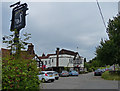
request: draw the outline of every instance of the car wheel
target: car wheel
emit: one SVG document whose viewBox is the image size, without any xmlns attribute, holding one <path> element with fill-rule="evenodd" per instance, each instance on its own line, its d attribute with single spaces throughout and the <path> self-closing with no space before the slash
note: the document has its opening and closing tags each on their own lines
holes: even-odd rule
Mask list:
<svg viewBox="0 0 120 91">
<path fill-rule="evenodd" d="M 57 81 L 59 78 L 56 78 Z"/>
<path fill-rule="evenodd" d="M 43 77 L 42 82 L 45 83 L 45 79 Z"/>
<path fill-rule="evenodd" d="M 51 80 L 51 82 L 54 82 L 54 80 Z"/>
</svg>

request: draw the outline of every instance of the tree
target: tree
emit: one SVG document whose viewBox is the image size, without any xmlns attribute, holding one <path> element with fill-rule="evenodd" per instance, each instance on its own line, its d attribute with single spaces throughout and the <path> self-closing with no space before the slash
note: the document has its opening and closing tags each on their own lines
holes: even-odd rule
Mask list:
<svg viewBox="0 0 120 91">
<path fill-rule="evenodd" d="M 120 16 L 116 16 L 115 18 L 114 16 L 112 21 L 110 18 L 108 25 L 107 32 L 110 40 L 113 41 L 114 44 L 116 49 L 115 58 L 116 63 L 120 64 L 120 54 L 119 56 L 120 52 Z"/>
<path fill-rule="evenodd" d="M 102 39 L 99 46 L 96 48 L 96 56 L 97 60 L 98 60 L 102 63 L 100 64 L 109 65 L 116 64 L 120 64 L 120 55 L 119 57 L 120 51 L 120 16 L 116 16 L 118 17 L 113 17 L 113 20 L 109 19 L 107 30 L 108 36 L 109 36 L 109 40 L 104 40 Z"/>
<path fill-rule="evenodd" d="M 115 57 L 116 49 L 114 43 L 110 40 L 104 40 L 106 41 L 101 40 L 100 47 L 99 45 L 96 49 L 96 52 L 97 60 L 100 61 L 101 65 L 111 65 L 115 63 Z"/>
<path fill-rule="evenodd" d="M 19 53 L 16 53 L 16 56 L 20 56 L 19 54 L 20 54 L 21 49 L 25 49 L 25 46 L 29 43 L 25 42 L 31 38 L 31 34 L 27 33 L 24 33 L 23 36 L 25 38 L 21 39 L 23 38 L 19 38 L 18 42 L 19 41 L 18 43 L 14 41 L 17 41 L 15 37 L 14 39 L 14 35 L 16 34 L 8 35 L 3 37 L 3 43 L 6 43 L 7 44 L 7 48 L 10 48 L 11 49 L 11 53 L 14 52 L 16 52 L 16 47 L 18 46 L 19 49 L 18 50 Z M 19 57 L 17 57 L 17 58 L 18 58 Z"/>
</svg>

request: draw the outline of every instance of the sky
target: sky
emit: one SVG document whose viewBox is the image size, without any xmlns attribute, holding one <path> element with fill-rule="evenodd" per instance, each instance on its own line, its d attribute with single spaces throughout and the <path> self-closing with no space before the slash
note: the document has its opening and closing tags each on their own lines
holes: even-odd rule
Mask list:
<svg viewBox="0 0 120 91">
<path fill-rule="evenodd" d="M 23 37 L 22 34 L 26 33 L 24 32 L 31 33 L 31 38 L 29 42 L 34 44 L 35 53 L 39 56 L 43 55 L 41 54 L 43 53 L 47 54 L 51 53 L 55 53 L 57 46 L 61 49 L 65 49 L 79 52 L 80 55 L 87 59 L 87 61 L 88 61 L 95 57 L 95 52 L 96 48 L 100 43 L 101 38 L 105 39 L 109 39 L 108 38 L 105 27 L 101 18 L 99 10 L 97 6 L 96 2 L 27 2 L 29 10 L 27 11 L 28 15 L 26 17 L 26 26 L 25 28 L 20 30 L 20 36 Z M 10 22 L 12 15 L 12 8 L 8 7 L 12 4 L 16 2 L 2 2 L 2 8 L 0 4 L 0 12 L 3 12 L 0 16 L 1 18 L 2 16 L 2 32 L 0 36 L 9 35 L 13 33 L 14 32 L 10 32 L 10 28 L 11 22 Z M 118 3 L 116 2 L 99 2 L 100 6 L 102 10 L 106 25 L 107 25 L 109 19 L 112 19 L 112 17 L 116 16 L 118 12 Z M 6 44 L 2 44 L 1 47 L 6 48 Z"/>
</svg>

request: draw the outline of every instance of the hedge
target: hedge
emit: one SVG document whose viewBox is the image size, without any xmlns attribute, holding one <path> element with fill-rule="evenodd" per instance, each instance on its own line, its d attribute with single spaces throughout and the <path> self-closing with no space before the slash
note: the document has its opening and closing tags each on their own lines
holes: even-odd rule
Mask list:
<svg viewBox="0 0 120 91">
<path fill-rule="evenodd" d="M 118 71 L 110 71 L 108 72 L 112 75 L 113 74 L 120 75 L 120 70 L 116 70 Z"/>
<path fill-rule="evenodd" d="M 39 72 L 37 68 L 36 61 L 34 60 L 29 60 L 19 59 L 15 59 L 11 57 L 7 57 L 9 58 L 3 58 L 2 63 L 2 87 L 3 91 L 5 89 L 25 89 L 23 90 L 28 89 L 39 89 L 39 86 L 40 82 L 37 75 L 38 75 L 38 71 Z"/>
<path fill-rule="evenodd" d="M 109 80 L 120 80 L 120 76 L 116 74 L 111 74 L 109 73 L 111 72 L 107 71 L 103 73 L 101 77 L 104 79 Z"/>
</svg>

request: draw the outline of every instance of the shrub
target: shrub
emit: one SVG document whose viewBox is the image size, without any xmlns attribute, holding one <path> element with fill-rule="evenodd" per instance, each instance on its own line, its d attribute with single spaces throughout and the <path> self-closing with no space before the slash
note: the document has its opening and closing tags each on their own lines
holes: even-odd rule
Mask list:
<svg viewBox="0 0 120 91">
<path fill-rule="evenodd" d="M 92 68 L 88 68 L 88 72 L 92 72 Z"/>
<path fill-rule="evenodd" d="M 106 79 L 107 80 L 120 80 L 120 76 L 115 74 L 110 74 L 109 71 L 107 71 L 102 74 L 102 78 Z"/>
<path fill-rule="evenodd" d="M 120 71 L 109 71 L 109 72 L 112 76 L 113 74 L 120 75 Z"/>
<path fill-rule="evenodd" d="M 1 88 L 2 84 L 2 60 L 0 56 L 0 90 L 2 90 L 2 86 Z"/>
<path fill-rule="evenodd" d="M 7 57 L 9 58 L 3 58 L 2 67 L 2 89 L 38 89 L 39 87 L 40 82 L 37 76 L 38 75 L 38 71 L 37 67 L 36 62 L 35 60 L 29 60 L 19 59 L 15 59 L 11 57 Z"/>
</svg>

